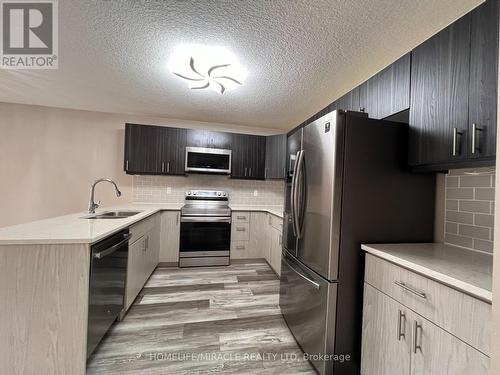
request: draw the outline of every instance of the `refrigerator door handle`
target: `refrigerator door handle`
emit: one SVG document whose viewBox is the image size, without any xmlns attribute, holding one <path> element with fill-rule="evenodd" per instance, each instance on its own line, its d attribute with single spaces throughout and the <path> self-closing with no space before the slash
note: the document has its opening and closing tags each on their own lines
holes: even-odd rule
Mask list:
<svg viewBox="0 0 500 375">
<path fill-rule="evenodd" d="M 296 171 L 297 177 L 296 176 L 295 199 L 294 205 L 295 209 L 295 214 L 294 214 L 296 230 L 297 232 L 297 236 L 299 239 L 302 237 L 303 221 L 303 201 L 304 189 L 305 183 L 304 185 L 302 181 L 303 175 L 304 159 L 305 151 L 303 150 L 299 152 Z M 302 184 L 302 187 L 300 191 L 300 198 L 297 192 L 299 184 Z"/>
<path fill-rule="evenodd" d="M 296 208 L 295 204 L 296 194 L 297 170 L 297 162 L 295 162 L 294 165 L 292 175 L 291 197 L 291 207 L 292 225 L 293 233 L 295 237 L 297 236 L 296 217 Z M 299 157 L 301 151 L 298 151 L 296 159 Z"/>
<path fill-rule="evenodd" d="M 295 273 L 303 279 L 313 285 L 315 289 L 320 289 L 320 284 L 312 280 L 297 270 L 287 261 L 285 257 L 282 257 L 283 261 L 287 264 L 289 268 L 293 270 L 294 272 Z"/>
</svg>

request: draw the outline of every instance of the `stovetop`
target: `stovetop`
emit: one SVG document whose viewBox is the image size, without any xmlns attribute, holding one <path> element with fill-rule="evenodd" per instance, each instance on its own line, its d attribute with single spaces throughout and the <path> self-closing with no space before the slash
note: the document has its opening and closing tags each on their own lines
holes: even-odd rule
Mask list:
<svg viewBox="0 0 500 375">
<path fill-rule="evenodd" d="M 191 190 L 186 192 L 186 203 L 181 209 L 181 216 L 220 216 L 227 217 L 231 216 L 231 211 L 228 205 L 228 193 L 225 191 Z"/>
</svg>

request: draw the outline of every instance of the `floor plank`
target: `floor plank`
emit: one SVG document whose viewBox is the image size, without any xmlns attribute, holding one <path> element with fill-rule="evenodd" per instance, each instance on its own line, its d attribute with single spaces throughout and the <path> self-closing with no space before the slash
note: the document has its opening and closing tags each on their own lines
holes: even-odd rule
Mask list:
<svg viewBox="0 0 500 375">
<path fill-rule="evenodd" d="M 279 307 L 279 281 L 274 273 L 264 261 L 236 262 L 229 267 L 212 267 L 183 269 L 168 267 L 157 268 L 123 320 L 113 326 L 87 363 L 87 374 L 232 374 L 315 374 L 309 363 L 302 358 L 302 354 L 281 315 Z"/>
</svg>

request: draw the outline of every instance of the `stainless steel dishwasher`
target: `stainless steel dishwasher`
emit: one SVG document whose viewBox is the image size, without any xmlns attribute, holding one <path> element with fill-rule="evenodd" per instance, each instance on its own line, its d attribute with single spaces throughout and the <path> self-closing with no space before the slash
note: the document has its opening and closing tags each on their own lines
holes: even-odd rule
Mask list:
<svg viewBox="0 0 500 375">
<path fill-rule="evenodd" d="M 92 353 L 115 320 L 124 306 L 125 283 L 127 271 L 128 249 L 128 245 L 131 235 L 127 229 L 115 234 L 97 243 L 91 247 L 91 260 L 89 294 L 88 326 L 87 339 L 87 359 Z"/>
</svg>

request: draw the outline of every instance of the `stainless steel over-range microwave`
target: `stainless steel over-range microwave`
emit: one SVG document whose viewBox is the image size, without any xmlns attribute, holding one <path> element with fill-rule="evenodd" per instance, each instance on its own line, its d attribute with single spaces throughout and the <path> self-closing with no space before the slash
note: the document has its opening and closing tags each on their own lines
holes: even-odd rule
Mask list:
<svg viewBox="0 0 500 375">
<path fill-rule="evenodd" d="M 185 168 L 186 172 L 214 173 L 223 174 L 231 174 L 231 159 L 232 151 L 228 149 L 202 148 L 200 147 L 186 147 Z"/>
</svg>

